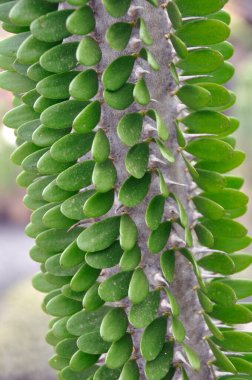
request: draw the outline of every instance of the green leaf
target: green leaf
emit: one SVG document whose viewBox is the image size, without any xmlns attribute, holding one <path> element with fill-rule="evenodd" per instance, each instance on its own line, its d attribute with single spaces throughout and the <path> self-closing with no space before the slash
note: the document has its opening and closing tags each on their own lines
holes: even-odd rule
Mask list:
<svg viewBox="0 0 252 380">
<path fill-rule="evenodd" d="M 126 214 L 125 214 L 121 216 L 120 223 L 120 244 L 123 250 L 126 251 L 131 250 L 135 246 L 138 234 L 138 231 L 136 226 L 133 220 Z"/>
<path fill-rule="evenodd" d="M 183 15 L 184 16 L 203 16 L 211 14 L 220 10 L 227 2 L 227 0 L 206 0 L 203 2 L 200 0 L 195 0 L 193 3 L 189 0 L 175 0 L 176 3 Z"/>
<path fill-rule="evenodd" d="M 55 43 L 52 43 L 40 41 L 33 37 L 34 36 L 29 36 L 20 46 L 17 52 L 17 58 L 19 63 L 26 65 L 30 65 L 35 63 L 39 60 L 41 55 L 45 53 L 49 49 L 54 47 Z"/>
<path fill-rule="evenodd" d="M 55 73 L 63 73 L 73 69 L 77 66 L 76 51 L 78 46 L 78 42 L 70 42 L 58 45 L 52 48 L 43 54 L 40 59 L 39 62 L 43 69 Z"/>
<path fill-rule="evenodd" d="M 200 188 L 206 191 L 213 192 L 217 192 L 225 188 L 226 186 L 226 179 L 222 176 L 219 173 L 200 169 L 198 169 L 198 174 L 200 175 L 196 178 L 194 180 Z"/>
<path fill-rule="evenodd" d="M 219 329 L 211 319 L 205 312 L 204 315 L 204 319 L 209 329 L 209 330 L 213 335 L 217 339 L 221 340 L 223 339 L 223 335 L 221 331 Z"/>
<path fill-rule="evenodd" d="M 32 286 L 38 291 L 43 293 L 47 293 L 52 291 L 58 288 L 59 287 L 51 283 L 46 279 L 44 274 L 40 272 L 33 277 L 32 282 Z"/>
<path fill-rule="evenodd" d="M 99 294 L 102 299 L 107 302 L 112 302 L 119 301 L 127 296 L 128 292 L 129 284 L 132 276 L 132 272 L 120 272 L 108 278 L 102 283 L 100 284 L 99 289 Z"/>
<path fill-rule="evenodd" d="M 72 12 L 71 10 L 65 9 L 63 10 L 58 10 L 54 12 L 47 13 L 47 14 L 35 19 L 32 23 L 30 27 L 33 36 L 37 39 L 41 41 L 50 42 L 59 42 L 71 35 L 66 28 L 65 24 L 68 17 Z"/>
<path fill-rule="evenodd" d="M 145 373 L 147 380 L 160 380 L 164 378 L 168 374 L 172 360 L 173 356 L 173 343 L 171 342 L 166 342 L 163 347 L 162 351 L 161 352 L 155 360 L 146 363 L 145 368 Z"/>
<path fill-rule="evenodd" d="M 148 193 L 151 180 L 151 173 L 147 171 L 143 178 L 139 179 L 133 178 L 135 177 L 130 177 L 127 179 L 125 181 L 122 185 L 119 191 L 119 199 L 121 203 L 128 207 L 133 207 L 142 202 Z"/>
<path fill-rule="evenodd" d="M 196 164 L 196 168 L 200 168 L 202 169 L 215 171 L 221 173 L 225 173 L 230 171 L 241 165 L 245 159 L 245 153 L 240 151 L 235 151 L 234 150 L 232 159 L 231 159 L 227 161 L 220 162 L 206 161 L 200 161 L 200 162 Z"/>
<path fill-rule="evenodd" d="M 171 291 L 167 288 L 164 288 L 164 290 L 166 293 L 166 294 L 168 297 L 171 309 L 172 315 L 176 317 L 178 317 L 180 313 L 180 308 L 174 296 Z"/>
<path fill-rule="evenodd" d="M 233 289 L 229 286 L 224 283 L 217 281 L 213 281 L 207 285 L 207 294 L 210 299 L 216 303 L 222 305 L 226 306 L 230 306 L 236 303 L 237 299 L 236 295 Z"/>
<path fill-rule="evenodd" d="M 225 254 L 225 253 L 216 252 L 209 255 L 205 256 L 198 260 L 198 265 L 199 265 L 203 268 L 208 271 L 219 273 L 224 275 L 228 275 L 234 273 L 235 271 L 235 265 L 233 260 L 233 256 Z"/>
<path fill-rule="evenodd" d="M 185 329 L 181 321 L 176 317 L 172 316 L 172 333 L 174 338 L 178 343 L 182 343 L 184 341 L 186 334 Z"/>
<path fill-rule="evenodd" d="M 132 353 L 133 347 L 132 339 L 130 333 L 126 333 L 122 338 L 115 342 L 113 342 L 107 354 L 106 358 L 105 363 L 107 367 L 112 369 L 121 368 L 129 359 Z"/>
<path fill-rule="evenodd" d="M 168 240 L 170 234 L 171 228 L 171 224 L 170 220 L 165 222 L 161 223 L 157 229 L 151 232 L 151 234 L 149 237 L 147 244 L 149 251 L 153 254 L 159 253 L 162 249 L 164 249 Z"/>
<path fill-rule="evenodd" d="M 77 49 L 76 53 L 76 57 L 79 63 L 85 66 L 92 66 L 96 65 L 100 62 L 102 57 L 102 53 L 100 48 L 98 44 L 92 37 L 88 36 L 85 36 L 80 42 Z"/>
<path fill-rule="evenodd" d="M 141 105 L 148 105 L 151 99 L 150 98 L 150 94 L 146 83 L 144 79 L 145 78 L 140 78 L 136 83 L 134 88 L 133 95 L 136 102 Z"/>
<path fill-rule="evenodd" d="M 180 38 L 173 34 L 171 34 L 170 37 L 170 39 L 175 50 L 179 58 L 184 59 L 187 57 L 188 53 L 188 51 L 186 45 Z"/>
<path fill-rule="evenodd" d="M 120 51 L 124 50 L 127 46 L 131 36 L 132 30 L 132 26 L 130 23 L 122 22 L 118 22 L 113 24 L 107 29 L 105 36 L 106 41 L 110 47 L 114 50 Z"/>
<path fill-rule="evenodd" d="M 121 308 L 117 307 L 112 309 L 107 313 L 102 321 L 100 328 L 100 333 L 103 339 L 108 342 L 112 342 L 117 341 L 122 338 L 125 334 L 127 330 L 128 326 L 128 321 L 127 316 L 123 308 Z"/>
<path fill-rule="evenodd" d="M 251 280 L 243 279 L 225 279 L 221 280 L 221 283 L 230 287 L 233 289 L 235 293 L 237 298 L 240 299 L 245 298 L 251 296 L 252 292 L 252 288 L 251 286 L 252 282 Z"/>
<path fill-rule="evenodd" d="M 74 221 L 64 216 L 60 210 L 60 205 L 57 205 L 50 210 L 46 212 L 43 218 L 43 222 L 47 227 L 52 228 L 65 228 L 69 227 L 74 224 Z"/>
<path fill-rule="evenodd" d="M 156 230 L 159 226 L 162 220 L 163 214 L 164 213 L 165 199 L 162 195 L 157 195 L 152 198 L 147 207 L 145 217 L 145 221 L 148 227 L 152 230 Z"/>
<path fill-rule="evenodd" d="M 175 2 L 171 1 L 167 4 L 166 10 L 167 8 L 168 15 L 174 29 L 177 29 L 181 27 L 182 23 L 182 16 L 180 12 L 179 8 Z"/>
<path fill-rule="evenodd" d="M 62 370 L 64 368 L 69 364 L 69 360 L 67 358 L 63 358 L 58 355 L 54 355 L 54 356 L 50 358 L 48 362 L 51 368 L 58 370 Z"/>
<path fill-rule="evenodd" d="M 37 145 L 41 147 L 48 147 L 50 146 L 59 139 L 69 133 L 71 131 L 68 129 L 64 129 L 52 130 L 54 129 L 47 128 L 42 125 L 41 125 L 33 132 L 32 137 L 32 141 Z"/>
<path fill-rule="evenodd" d="M 94 137 L 94 133 L 88 133 L 84 135 L 81 135 L 77 133 L 72 133 L 63 137 L 53 144 L 50 149 L 51 156 L 56 160 L 60 162 L 72 162 L 83 156 L 90 151 L 93 141 Z"/>
<path fill-rule="evenodd" d="M 98 368 L 93 366 L 93 367 L 82 372 L 77 373 L 77 372 L 71 370 L 70 367 L 63 368 L 65 369 L 61 371 L 59 376 L 61 376 L 60 379 L 63 380 L 81 380 L 85 378 L 87 379 L 89 375 L 93 375 L 95 371 Z"/>
<path fill-rule="evenodd" d="M 25 188 L 29 186 L 33 181 L 33 180 L 37 178 L 37 174 L 35 173 L 31 173 L 24 171 L 23 171 L 17 176 L 16 181 L 16 183 L 21 187 Z"/>
<path fill-rule="evenodd" d="M 117 0 L 102 0 L 103 3 L 107 12 L 113 17 L 118 18 L 124 16 L 125 14 L 128 10 L 130 6 L 131 2 L 131 0 L 121 0 L 119 5 L 118 1 L 117 3 Z"/>
<path fill-rule="evenodd" d="M 85 295 L 82 302 L 83 306 L 84 307 L 86 311 L 92 311 L 96 310 L 101 307 L 104 303 L 104 302 L 100 297 L 98 293 L 98 290 L 100 283 L 96 282 L 89 288 L 85 294 Z"/>
<path fill-rule="evenodd" d="M 83 231 L 80 235 L 77 241 L 78 245 L 82 250 L 90 252 L 94 252 L 108 248 L 117 238 L 119 234 L 120 217 L 111 217 L 102 221 L 94 223 Z"/>
<path fill-rule="evenodd" d="M 163 174 L 158 168 L 157 172 L 159 179 L 159 183 L 160 191 L 163 197 L 168 198 L 169 194 L 169 190 L 167 185 L 163 176 Z"/>
<path fill-rule="evenodd" d="M 95 282 L 100 274 L 100 270 L 91 267 L 87 264 L 85 263 L 75 274 L 72 279 L 70 283 L 70 286 L 73 291 L 78 292 L 87 291 Z"/>
<path fill-rule="evenodd" d="M 70 268 L 82 263 L 85 262 L 85 252 L 82 251 L 78 248 L 76 240 L 75 240 L 67 246 L 63 252 L 60 259 L 60 265 L 63 267 L 67 268 L 71 267 Z"/>
<path fill-rule="evenodd" d="M 219 250 L 224 251 L 228 253 L 232 253 L 236 251 L 239 251 L 247 247 L 251 244 L 251 238 L 247 236 L 246 236 L 242 238 L 229 238 L 223 237 L 225 238 L 220 237 L 216 237 L 215 239 L 213 248 L 217 250 Z"/>
<path fill-rule="evenodd" d="M 211 45 L 216 44 L 228 39 L 230 32 L 230 28 L 226 24 L 221 21 L 217 20 L 211 20 L 203 19 L 201 20 L 196 20 L 190 21 L 184 24 L 176 33 L 176 34 L 181 40 L 185 42 L 187 46 L 194 46 Z"/>
<path fill-rule="evenodd" d="M 56 180 L 58 186 L 64 190 L 71 191 L 77 191 L 84 187 L 89 186 L 92 182 L 92 175 L 94 166 L 94 162 L 87 160 L 89 161 L 84 161 L 76 164 L 70 167 L 64 171 L 60 174 L 59 175 Z"/>
<path fill-rule="evenodd" d="M 69 367 L 70 365 L 71 370 L 75 372 L 80 372 L 84 371 L 89 368 L 98 361 L 99 357 L 98 355 L 93 355 L 84 353 L 80 351 L 76 351 L 72 357 L 71 356 Z"/>
<path fill-rule="evenodd" d="M 125 166 L 129 174 L 130 174 L 134 177 L 139 179 L 143 177 L 147 171 L 149 159 L 149 144 L 145 142 L 134 145 L 134 146 L 129 150 L 126 156 L 125 161 Z"/>
<path fill-rule="evenodd" d="M 106 134 L 103 129 L 99 129 L 96 133 L 93 142 L 91 151 L 92 155 L 92 156 L 95 161 L 100 163 L 105 161 L 109 158 L 110 150 L 110 144 Z"/>
<path fill-rule="evenodd" d="M 17 129 L 22 125 L 27 122 L 38 119 L 38 113 L 35 112 L 32 107 L 29 106 L 24 104 L 16 107 L 7 112 L 3 118 L 3 121 L 4 125 L 10 128 Z"/>
<path fill-rule="evenodd" d="M 173 163 L 175 162 L 175 159 L 173 154 L 169 148 L 159 140 L 157 139 L 155 139 L 155 141 L 161 154 L 168 162 Z"/>
<path fill-rule="evenodd" d="M 70 84 L 69 88 L 69 92 L 72 97 L 78 100 L 87 101 L 92 98 L 97 94 L 99 85 L 98 82 L 98 75 L 96 71 L 92 69 L 88 69 L 79 73 L 72 81 Z"/>
<path fill-rule="evenodd" d="M 198 158 L 204 159 L 208 159 L 210 161 L 216 161 L 218 162 L 223 160 L 227 160 L 231 159 L 233 154 L 233 150 L 231 146 L 225 142 L 215 139 L 205 139 L 201 138 L 203 139 L 198 139 L 191 142 L 187 145 L 186 150 L 189 153 L 197 157 Z"/>
<path fill-rule="evenodd" d="M 229 59 L 233 56 L 234 52 L 234 48 L 232 44 L 230 42 L 226 41 L 225 41 L 218 44 L 214 45 L 211 46 L 211 48 L 220 52 L 223 56 L 224 60 L 228 60 Z"/>
<path fill-rule="evenodd" d="M 124 366 L 120 375 L 119 380 L 139 380 L 140 373 L 139 375 L 139 369 L 136 361 L 134 360 L 128 360 L 130 361 L 126 362 Z"/>
<path fill-rule="evenodd" d="M 143 122 L 143 115 L 140 113 L 128 113 L 123 116 L 120 120 L 117 127 L 117 131 L 118 135 L 122 142 L 126 145 L 131 146 L 135 145 L 138 141 L 141 135 L 142 128 Z"/>
<path fill-rule="evenodd" d="M 113 91 L 105 90 L 103 94 L 105 102 L 113 109 L 119 110 L 123 110 L 129 107 L 134 101 L 133 93 L 134 85 L 131 83 L 125 83 L 121 88 L 116 91 Z"/>
<path fill-rule="evenodd" d="M 144 328 L 146 327 L 154 320 L 158 310 L 159 306 L 160 298 L 160 294 L 159 290 L 157 290 L 149 293 L 147 297 L 141 303 L 132 305 L 129 315 L 129 322 L 136 328 Z"/>
<path fill-rule="evenodd" d="M 223 62 L 223 58 L 222 54 L 217 51 L 210 48 L 202 48 L 190 51 L 185 59 L 180 60 L 176 65 L 179 69 L 183 70 L 183 75 L 201 75 L 210 73 L 219 68 Z"/>
<path fill-rule="evenodd" d="M 247 205 L 248 201 L 248 196 L 243 193 L 237 190 L 233 189 L 224 189 L 216 193 L 202 193 L 201 195 L 206 197 L 219 204 L 224 208 L 226 209 L 230 209 L 239 208 L 244 206 Z"/>
<path fill-rule="evenodd" d="M 175 251 L 173 250 L 168 250 L 163 253 L 160 258 L 160 263 L 162 271 L 163 274 L 166 280 L 170 283 L 172 282 L 174 277 L 175 261 Z"/>
<path fill-rule="evenodd" d="M 142 42 L 147 45 L 152 45 L 153 43 L 153 39 L 147 26 L 144 19 L 142 18 L 141 17 L 138 21 L 139 25 L 139 35 Z"/>
<path fill-rule="evenodd" d="M 39 159 L 37 162 L 37 169 L 39 173 L 44 175 L 57 174 L 66 169 L 74 163 L 72 162 L 63 163 L 65 162 L 59 162 L 53 159 L 50 153 L 50 151 L 46 151 Z M 27 161 L 23 163 L 23 167 L 26 171 L 29 168 L 25 165 Z"/>
<path fill-rule="evenodd" d="M 220 320 L 225 323 L 228 324 L 244 324 L 248 323 L 252 321 L 252 312 L 250 311 L 245 307 L 241 305 L 224 306 L 220 305 L 214 305 L 213 310 L 210 315 L 214 318 Z"/>
<path fill-rule="evenodd" d="M 237 273 L 242 271 L 250 266 L 252 262 L 252 258 L 251 255 L 241 254 L 231 254 L 233 255 L 229 255 L 233 262 L 235 266 L 235 268 L 234 272 Z"/>
<path fill-rule="evenodd" d="M 45 263 L 45 262 L 48 258 L 53 256 L 56 253 L 52 252 L 48 252 L 35 245 L 35 246 L 32 247 L 29 253 L 30 253 L 30 256 L 32 259 L 33 260 L 40 263 Z"/>
<path fill-rule="evenodd" d="M 110 344 L 104 341 L 101 337 L 99 331 L 93 331 L 85 334 L 81 335 L 77 342 L 78 347 L 82 352 L 94 355 L 99 355 L 104 353 L 108 351 Z"/>
<path fill-rule="evenodd" d="M 148 279 L 142 268 L 137 268 L 134 272 L 131 279 L 128 292 L 128 296 L 130 300 L 133 304 L 137 304 L 143 301 L 147 296 L 149 292 L 149 284 Z"/>
<path fill-rule="evenodd" d="M 202 224 L 199 223 L 195 225 L 194 229 L 198 239 L 201 245 L 208 247 L 212 247 L 214 244 L 214 238 L 211 232 Z"/>
<path fill-rule="evenodd" d="M 69 86 L 72 80 L 76 77 L 77 73 L 76 71 L 71 71 L 73 72 L 69 72 L 51 75 L 43 79 L 37 84 L 36 89 L 40 94 L 47 98 L 52 99 L 65 99 L 69 97 Z"/>
<path fill-rule="evenodd" d="M 104 365 L 103 365 L 96 371 L 94 377 L 93 377 L 89 379 L 88 377 L 88 380 L 107 380 L 105 379 L 117 380 L 120 373 L 120 370 L 116 369 L 110 369 Z"/>
<path fill-rule="evenodd" d="M 211 100 L 211 93 L 201 87 L 193 85 L 185 85 L 179 89 L 176 94 L 181 101 L 183 103 L 190 108 L 194 109 L 195 110 L 203 108 L 209 104 Z"/>
<path fill-rule="evenodd" d="M 125 251 L 122 256 L 120 261 L 119 265 L 122 271 L 130 271 L 136 268 L 139 264 L 141 260 L 141 251 L 137 244 L 129 251 Z"/>
<path fill-rule="evenodd" d="M 45 127 L 55 129 L 62 129 L 67 128 L 71 126 L 73 121 L 80 111 L 87 106 L 87 103 L 74 100 L 67 100 L 60 103 L 54 105 L 46 109 L 41 115 L 41 122 Z"/>
<path fill-rule="evenodd" d="M 189 128 L 189 133 L 201 133 L 220 134 L 227 131 L 230 127 L 230 121 L 227 116 L 217 112 L 204 110 L 202 111 L 194 112 L 190 114 L 180 121 Z"/>
<path fill-rule="evenodd" d="M 143 357 L 146 361 L 151 361 L 157 358 L 162 350 L 164 344 L 167 331 L 167 317 L 163 316 L 156 319 L 145 329 L 141 338 L 140 347 L 141 353 Z"/>
<path fill-rule="evenodd" d="M 88 198 L 84 204 L 83 208 L 83 212 L 85 216 L 86 217 L 93 218 L 101 216 L 105 214 L 110 211 L 113 206 L 114 202 L 114 190 L 110 190 L 109 192 L 103 193 L 96 192 Z"/>
<path fill-rule="evenodd" d="M 92 176 L 92 181 L 97 191 L 103 193 L 107 192 L 113 188 L 117 179 L 117 174 L 116 169 L 112 161 L 112 160 L 109 159 L 103 162 L 95 164 Z"/>
<path fill-rule="evenodd" d="M 132 72 L 135 63 L 136 57 L 132 55 L 126 55 L 120 57 L 116 59 L 111 63 L 107 66 L 102 76 L 102 81 L 105 89 L 110 91 L 114 91 L 118 90 L 126 83 L 130 76 Z"/>
<path fill-rule="evenodd" d="M 248 334 L 244 332 L 236 331 L 222 331 L 224 338 L 223 340 L 218 340 L 215 338 L 212 339 L 216 344 L 226 351 L 243 352 L 251 352 L 252 346 L 252 337 Z"/>
<path fill-rule="evenodd" d="M 182 343 L 183 350 L 185 351 L 186 355 L 191 366 L 195 371 L 199 371 L 201 366 L 199 357 L 197 353 L 190 347 L 184 343 Z"/>
<path fill-rule="evenodd" d="M 25 33 L 20 33 L 18 34 L 5 39 L 1 40 L 0 45 L 0 54 L 1 54 L 8 57 L 16 57 L 16 54 L 19 47 L 22 43 L 24 41 L 29 37 L 30 33 L 31 32 L 23 32 Z"/>
<path fill-rule="evenodd" d="M 71 315 L 81 310 L 82 306 L 80 302 L 67 298 L 63 295 L 57 295 L 57 296 L 53 298 L 47 303 L 46 308 L 47 311 L 50 315 L 62 317 L 69 315 Z"/>
<path fill-rule="evenodd" d="M 73 128 L 79 133 L 86 133 L 92 131 L 97 125 L 100 121 L 101 115 L 101 104 L 100 102 L 96 100 L 86 106 L 76 117 L 73 122 Z"/>
<path fill-rule="evenodd" d="M 218 362 L 224 370 L 228 372 L 236 373 L 237 371 L 235 367 L 226 355 L 214 344 L 212 340 L 208 338 L 207 341 L 214 355 Z"/>
<path fill-rule="evenodd" d="M 118 241 L 116 241 L 109 247 L 103 250 L 95 252 L 88 252 L 86 255 L 85 259 L 88 264 L 92 267 L 98 269 L 109 268 L 113 267 L 119 263 L 121 257 L 123 252 Z"/>
<path fill-rule="evenodd" d="M 109 307 L 105 306 L 104 306 L 93 312 L 88 312 L 84 310 L 81 311 L 70 317 L 70 318 L 67 323 L 67 330 L 68 330 L 70 334 L 77 336 L 85 335 L 91 332 L 99 331 L 101 323 L 104 317 L 110 309 Z"/>
<path fill-rule="evenodd" d="M 5 72 L 0 73 L 0 88 L 15 93 L 23 93 L 32 90 L 35 86 L 35 82 L 23 75 L 21 75 L 17 73 L 8 71 L 3 71 Z"/>
<path fill-rule="evenodd" d="M 56 353 L 61 356 L 66 358 L 70 359 L 73 354 L 77 351 L 76 338 L 70 338 L 62 340 L 58 343 L 55 349 Z"/>
<path fill-rule="evenodd" d="M 226 218 L 224 218 L 217 221 L 213 221 L 209 220 L 208 221 L 204 221 L 203 224 L 207 229 L 211 231 L 215 238 L 216 237 L 226 237 L 239 238 L 243 237 L 248 234 L 247 233 L 248 231 L 244 226 L 237 222 Z"/>
<path fill-rule="evenodd" d="M 43 198 L 48 202 L 61 202 L 67 199 L 75 194 L 75 192 L 72 192 L 66 191 L 58 187 L 56 183 L 56 180 L 53 180 L 43 191 Z"/>
<path fill-rule="evenodd" d="M 236 371 L 243 373 L 248 373 L 251 377 L 252 371 L 252 365 L 250 361 L 242 359 L 245 357 L 247 360 L 246 356 L 240 357 L 233 356 L 229 356 L 228 358 L 234 366 L 236 369 Z"/>
<path fill-rule="evenodd" d="M 52 11 L 56 9 L 56 4 L 49 3 L 46 1 L 41 1 L 39 5 L 33 0 L 22 0 L 13 6 L 9 14 L 9 17 L 12 23 L 17 25 L 24 26 L 29 26 L 31 22 L 35 19 L 36 19 L 42 15 Z"/>
<path fill-rule="evenodd" d="M 36 244 L 43 249 L 53 252 L 57 253 L 63 250 L 74 240 L 75 240 L 82 230 L 82 228 L 76 228 L 69 231 L 65 229 L 56 229 L 54 228 L 41 233 L 36 239 Z"/>
<path fill-rule="evenodd" d="M 211 95 L 211 97 L 210 102 L 205 106 L 211 110 L 221 111 L 231 107 L 234 103 L 235 102 L 235 98 L 234 94 L 227 90 L 225 87 L 215 83 L 201 83 L 198 85 L 208 91 Z"/>
<path fill-rule="evenodd" d="M 206 198 L 199 196 L 193 198 L 193 201 L 198 211 L 205 217 L 215 221 L 216 220 L 220 219 L 223 217 L 225 212 L 224 208 L 215 202 Z"/>
<path fill-rule="evenodd" d="M 168 139 L 169 135 L 169 131 L 166 125 L 159 114 L 155 109 L 150 109 L 149 111 L 148 109 L 147 115 L 151 118 L 156 121 L 156 125 L 159 138 L 165 141 Z"/>
<path fill-rule="evenodd" d="M 85 35 L 91 33 L 94 29 L 96 24 L 94 14 L 92 9 L 87 5 L 75 10 L 68 18 L 66 23 L 66 27 L 69 32 L 74 35 Z"/>
<path fill-rule="evenodd" d="M 24 142 L 23 144 L 16 148 L 12 154 L 11 155 L 11 160 L 15 165 L 19 165 L 20 166 L 24 160 L 32 154 L 40 151 L 40 147 L 39 147 L 34 144 L 30 142 Z"/>
</svg>

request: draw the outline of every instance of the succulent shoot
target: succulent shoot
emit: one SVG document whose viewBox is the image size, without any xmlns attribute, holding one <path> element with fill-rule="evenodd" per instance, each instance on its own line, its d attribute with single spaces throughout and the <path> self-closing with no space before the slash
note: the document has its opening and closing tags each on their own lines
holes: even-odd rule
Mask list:
<svg viewBox="0 0 252 380">
<path fill-rule="evenodd" d="M 235 95 L 224 86 L 233 77 L 234 67 L 227 61 L 233 55 L 233 47 L 227 40 L 230 34 L 230 15 L 222 8 L 228 0 L 171 0 L 166 3 L 158 0 L 70 0 L 66 1 L 48 0 L 7 0 L 0 3 L 0 17 L 3 29 L 14 34 L 0 42 L 0 66 L 4 71 L 0 75 L 0 87 L 14 93 L 13 109 L 4 116 L 4 124 L 15 131 L 17 147 L 10 159 L 22 169 L 16 181 L 27 190 L 23 203 L 31 210 L 31 219 L 26 229 L 27 235 L 36 240 L 30 254 L 32 259 L 40 264 L 40 271 L 33 279 L 33 285 L 38 291 L 46 293 L 42 307 L 52 317 L 46 339 L 56 352 L 48 362 L 57 372 L 59 380 L 139 380 L 183 379 L 200 380 L 248 378 L 252 371 L 251 356 L 252 338 L 250 333 L 234 326 L 252 322 L 252 306 L 243 299 L 252 295 L 252 281 L 231 277 L 251 265 L 252 259 L 248 254 L 241 253 L 251 242 L 247 229 L 235 220 L 246 212 L 248 197 L 240 190 L 244 179 L 227 174 L 244 162 L 244 153 L 236 149 L 235 139 L 230 135 L 239 127 L 239 121 L 224 112 L 235 103 Z"/>
</svg>

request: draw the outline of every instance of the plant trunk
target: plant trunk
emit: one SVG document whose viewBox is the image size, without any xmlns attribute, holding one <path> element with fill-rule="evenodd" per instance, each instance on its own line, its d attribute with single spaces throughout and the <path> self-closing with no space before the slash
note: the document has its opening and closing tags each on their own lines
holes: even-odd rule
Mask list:
<svg viewBox="0 0 252 380">
<path fill-rule="evenodd" d="M 140 65 L 136 63 L 131 78 L 134 83 L 146 69 L 145 79 L 151 95 L 152 100 L 148 107 L 156 109 L 170 131 L 170 135 L 168 145 L 176 157 L 175 165 L 156 161 L 157 148 L 152 146 L 153 168 L 160 168 L 166 174 L 165 178 L 170 184 L 169 190 L 178 194 L 188 216 L 189 222 L 192 223 L 194 211 L 193 206 L 189 200 L 193 183 L 185 164 L 179 152 L 175 125 L 175 121 L 180 111 L 178 102 L 172 93 L 176 86 L 169 69 L 169 65 L 172 61 L 172 47 L 167 37 L 171 27 L 166 11 L 161 6 L 162 0 L 159 8 L 155 8 L 151 5 L 141 0 L 133 0 L 130 10 L 123 21 L 134 21 L 143 16 L 154 41 L 153 45 L 149 49 L 159 64 L 160 71 L 150 71 L 149 65 L 142 60 Z M 213 376 L 207 363 L 212 358 L 208 344 L 203 340 L 208 330 L 203 318 L 200 313 L 201 309 L 195 289 L 197 282 L 191 265 L 181 254 L 177 252 L 174 280 L 170 287 L 181 309 L 180 318 L 184 325 L 190 347 L 197 352 L 201 360 L 201 368 L 200 372 L 193 371 L 188 364 L 187 372 L 190 380 L 212 380 Z M 159 261 L 160 257 L 149 253 L 147 246 L 149 230 L 145 222 L 145 213 L 148 203 L 159 191 L 158 177 L 152 183 L 148 195 L 140 205 L 131 209 L 127 209 L 127 212 L 135 222 L 138 228 L 138 242 L 142 252 L 142 260 L 141 265 L 147 274 L 151 289 L 159 287 L 162 274 Z M 112 158 L 117 170 L 117 188 L 118 190 L 127 176 L 124 161 L 128 149 L 121 143 L 116 131 L 117 125 L 124 112 L 116 111 L 104 103 L 102 117 L 100 125 L 106 132 L 110 142 Z M 90 4 L 95 12 L 96 20 L 96 29 L 94 34 L 102 51 L 103 57 L 98 67 L 98 72 L 102 73 L 108 65 L 120 55 L 109 47 L 105 39 L 105 33 L 113 20 L 105 10 L 104 6 L 99 2 L 92 0 Z M 129 46 L 123 51 L 123 55 L 132 54 L 141 49 L 141 43 L 138 36 L 138 32 L 135 31 Z M 170 237 L 168 249 L 178 246 L 185 246 L 182 231 L 178 228 Z M 165 211 L 165 217 L 170 218 L 177 213 L 175 204 L 170 198 Z M 134 334 L 134 347 L 136 354 L 140 352 L 140 339 L 142 331 L 133 330 Z M 174 363 L 181 363 L 180 348 L 176 347 L 174 358 Z M 138 364 L 141 372 L 141 379 L 145 379 L 143 358 L 139 358 Z M 167 303 L 163 294 L 163 302 L 161 301 L 160 313 L 167 312 Z M 118 202 L 115 202 L 115 207 L 110 211 L 111 217 L 123 209 L 118 210 Z M 132 112 L 142 110 L 136 103 L 126 111 Z M 154 136 L 153 132 L 148 129 L 143 137 L 147 138 Z M 181 375 L 179 370 L 174 379 L 180 379 Z M 128 309 L 129 301 L 123 301 L 124 306 Z M 100 98 L 102 101 L 102 86 L 100 82 Z M 62 8 L 72 8 L 66 4 L 61 4 Z M 113 273 L 114 269 L 107 271 L 108 277 Z M 70 37 L 71 41 L 80 37 Z"/>
</svg>

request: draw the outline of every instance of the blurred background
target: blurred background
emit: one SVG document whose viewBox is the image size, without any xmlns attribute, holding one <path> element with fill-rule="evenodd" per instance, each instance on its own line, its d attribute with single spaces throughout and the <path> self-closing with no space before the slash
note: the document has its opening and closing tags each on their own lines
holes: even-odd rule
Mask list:
<svg viewBox="0 0 252 380">
<path fill-rule="evenodd" d="M 10 155 L 14 148 L 14 139 L 12 131 L 0 124 L 0 261 L 0 380 L 56 380 L 55 376 L 47 365 L 48 358 L 52 356 L 52 352 L 43 338 L 47 330 L 47 316 L 41 311 L 40 306 L 42 299 L 42 295 L 32 289 L 30 282 L 32 276 L 37 270 L 37 264 L 33 263 L 29 257 L 29 251 L 33 241 L 25 236 L 24 229 L 29 219 L 29 212 L 22 204 L 22 199 L 25 191 L 17 187 L 15 180 L 19 170 L 9 160 Z M 252 235 L 252 132 L 251 124 L 252 118 L 252 0 L 230 0 L 228 9 L 232 15 L 232 36 L 230 40 L 235 46 L 235 54 L 232 60 L 236 68 L 236 75 L 230 85 L 237 95 L 237 104 L 231 111 L 233 115 L 239 118 L 241 122 L 241 127 L 236 135 L 238 148 L 248 153 L 246 163 L 236 171 L 237 175 L 243 176 L 246 180 L 244 190 L 251 198 L 248 212 L 243 221 Z M 0 90 L 0 121 L 7 110 L 11 108 L 11 96 L 6 92 Z M 5 38 L 5 34 L 1 30 L 0 39 Z M 246 272 L 243 277 L 249 277 L 251 273 Z"/>
</svg>

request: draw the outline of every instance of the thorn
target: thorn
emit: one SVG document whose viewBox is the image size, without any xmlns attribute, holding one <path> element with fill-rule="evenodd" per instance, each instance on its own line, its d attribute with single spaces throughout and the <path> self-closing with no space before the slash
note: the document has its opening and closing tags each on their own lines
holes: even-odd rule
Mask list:
<svg viewBox="0 0 252 380">
<path fill-rule="evenodd" d="M 156 162 L 164 165 L 167 166 L 167 162 L 166 162 L 162 160 L 161 160 L 155 156 L 154 155 L 150 155 L 150 163 L 156 163 Z"/>
<path fill-rule="evenodd" d="M 160 103 L 161 102 L 155 99 L 151 98 L 151 101 L 156 103 Z"/>
</svg>

